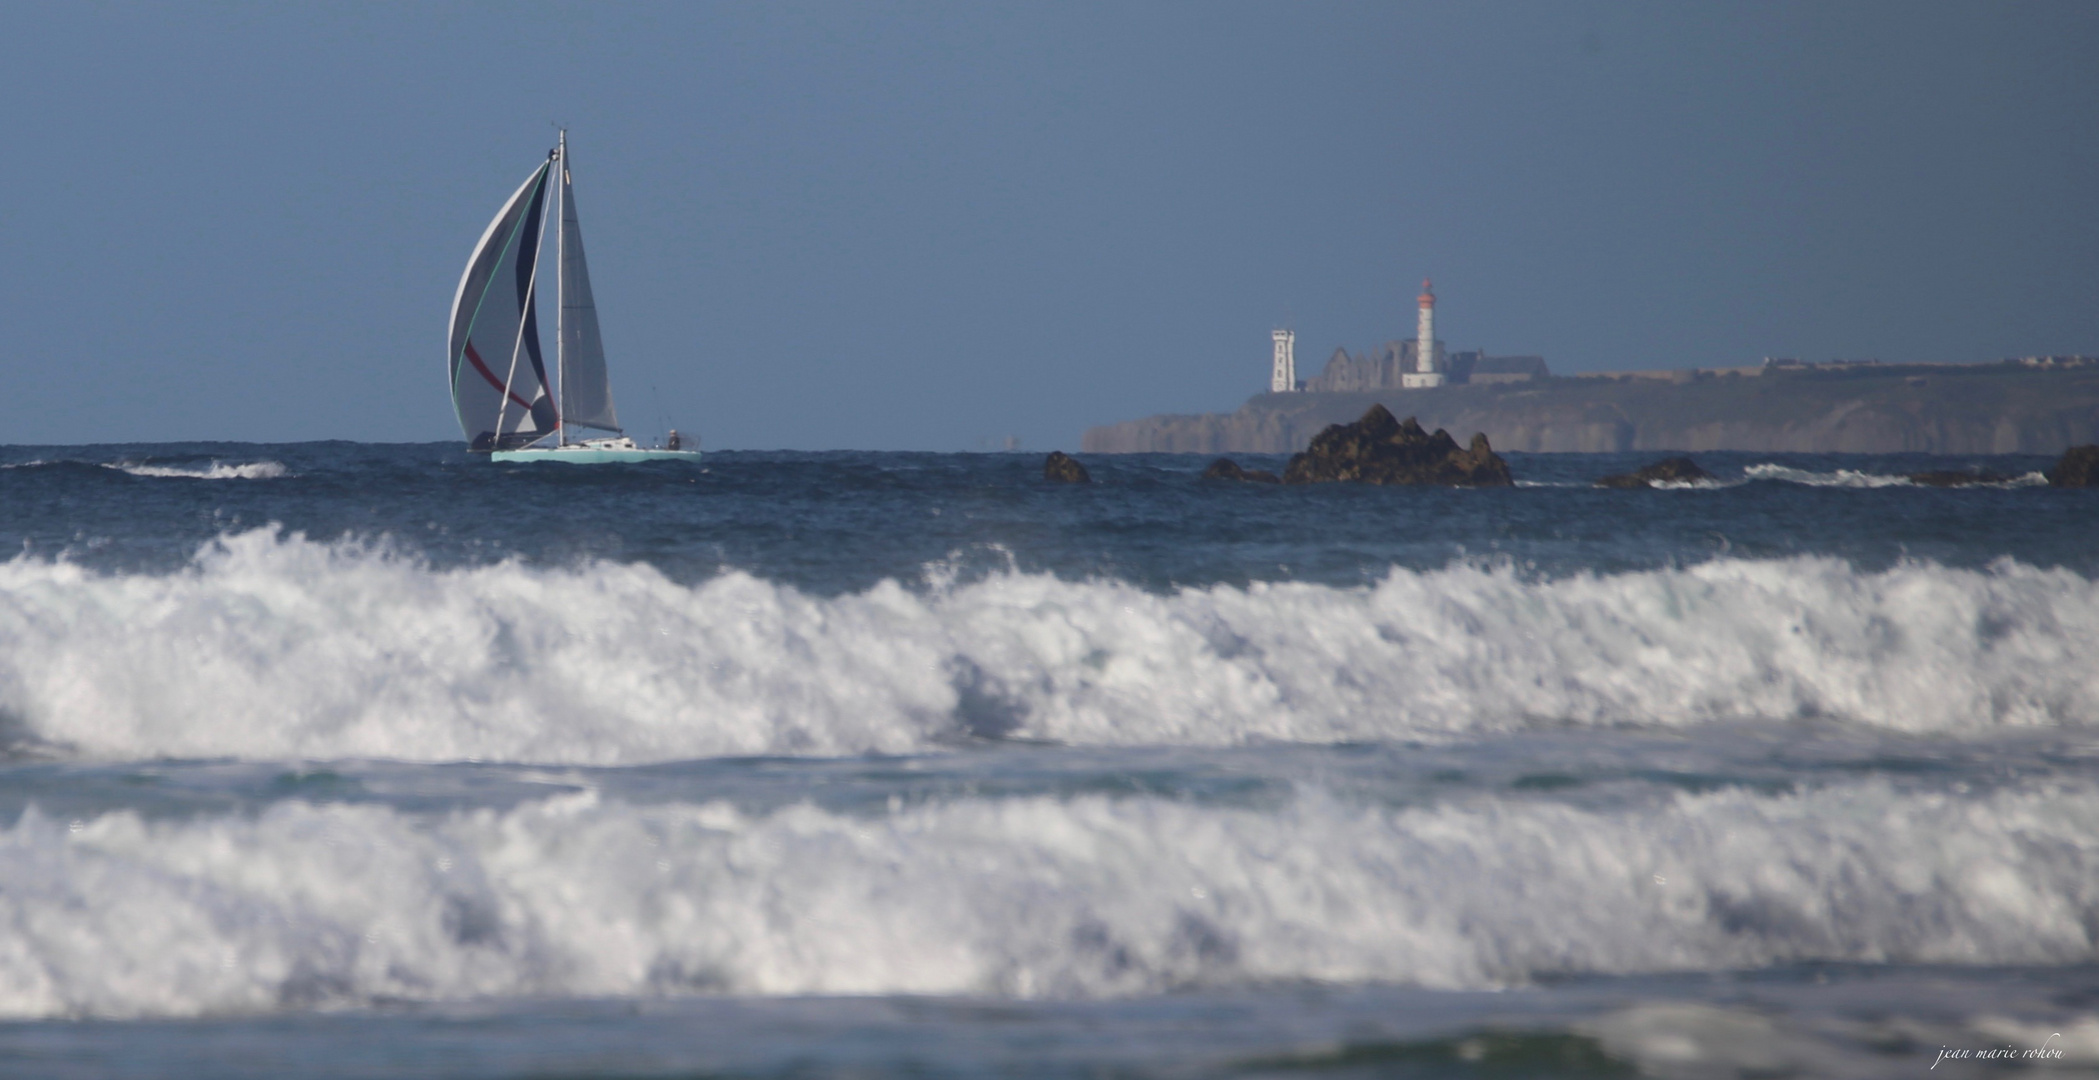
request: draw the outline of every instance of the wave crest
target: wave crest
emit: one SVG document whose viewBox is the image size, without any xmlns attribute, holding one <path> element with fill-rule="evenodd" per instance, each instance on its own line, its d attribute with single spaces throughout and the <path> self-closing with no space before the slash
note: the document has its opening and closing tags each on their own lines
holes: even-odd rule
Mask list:
<svg viewBox="0 0 2099 1080">
<path fill-rule="evenodd" d="M 1735 789 L 1605 810 L 1541 801 L 1480 800 L 1405 809 L 1351 806 L 1313 788 L 1276 810 L 1226 809 L 1157 798 L 963 799 L 861 817 L 803 805 L 754 814 L 725 803 L 630 806 L 584 792 L 511 808 L 420 817 L 384 807 L 279 803 L 257 814 L 170 821 L 120 811 L 69 824 L 29 811 L 0 841 L 0 1016 L 176 1015 L 466 997 L 904 993 L 1090 998 L 1275 981 L 1396 982 L 1439 988 L 1510 987 L 1546 976 L 1750 968 L 1805 961 L 2071 965 L 2093 961 L 2093 882 L 2099 879 L 2099 793 L 2080 785 L 1957 800 L 1869 781 L 1776 796 Z"/>
<path fill-rule="evenodd" d="M 212 462 L 209 466 L 201 469 L 172 466 L 121 463 L 104 466 L 136 476 L 154 478 L 227 479 L 272 479 L 286 476 L 288 471 L 282 463 L 266 460 L 257 462 L 241 463 Z"/>
<path fill-rule="evenodd" d="M 1685 568 L 1535 581 L 1510 570 L 1457 565 L 1427 573 L 1396 569 L 1371 587 L 1255 583 L 1154 594 L 1118 581 L 1071 582 L 1018 571 L 914 592 L 894 582 L 827 599 L 736 571 L 687 587 L 644 565 L 597 563 L 552 570 L 518 562 L 441 571 L 375 544 L 321 542 L 259 530 L 222 537 L 177 574 L 106 575 L 24 554 L 0 567 L 0 705 L 22 736 L 95 757 L 383 758 L 620 764 L 722 755 L 913 752 L 962 736 L 1019 737 L 1091 745 L 1319 742 L 1439 738 L 1543 724 L 1660 726 L 1820 717 L 1912 732 L 1976 732 L 1998 726 L 2087 725 L 2099 720 L 2099 586 L 2075 573 L 2003 562 L 1978 572 L 1915 561 L 1868 574 L 1835 559 L 1719 560 Z"/>
<path fill-rule="evenodd" d="M 1890 487 L 1919 487 L 1909 475 L 1880 474 L 1848 469 L 1838 469 L 1828 472 L 1816 472 L 1773 463 L 1763 463 L 1747 466 L 1743 482 L 1760 480 L 1783 481 L 1807 486 L 1868 489 Z M 2014 477 L 1971 485 L 1983 488 L 2006 488 L 2048 486 L 2047 476 L 2043 472 L 2031 471 Z"/>
</svg>

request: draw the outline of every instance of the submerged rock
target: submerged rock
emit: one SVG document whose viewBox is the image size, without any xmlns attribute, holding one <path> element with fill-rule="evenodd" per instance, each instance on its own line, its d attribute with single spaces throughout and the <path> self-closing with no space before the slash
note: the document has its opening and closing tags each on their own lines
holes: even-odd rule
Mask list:
<svg viewBox="0 0 2099 1080">
<path fill-rule="evenodd" d="M 2099 445 L 2086 445 L 2068 449 L 2048 476 L 2052 485 L 2060 487 L 2099 487 Z"/>
<path fill-rule="evenodd" d="M 1210 465 L 1202 475 L 1202 479 L 1212 479 L 1267 483 L 1280 483 L 1280 478 L 1274 474 L 1263 470 L 1245 470 L 1229 458 L 1219 458 Z"/>
<path fill-rule="evenodd" d="M 1091 482 L 1090 474 L 1081 464 L 1061 451 L 1053 451 L 1047 456 L 1044 466 L 1044 479 L 1049 482 L 1082 484 Z"/>
<path fill-rule="evenodd" d="M 2014 478 L 1990 472 L 1929 471 L 1906 475 L 1913 484 L 1936 487 L 1952 487 L 1982 484 L 2004 483 Z"/>
<path fill-rule="evenodd" d="M 1710 480 L 1712 476 L 1687 457 L 1676 457 L 1657 462 L 1630 473 L 1607 476 L 1596 481 L 1594 486 L 1610 488 L 1634 488 L 1651 487 L 1657 482 L 1686 482 Z"/>
<path fill-rule="evenodd" d="M 1484 433 L 1474 435 L 1469 449 L 1460 449 L 1447 432 L 1439 429 L 1432 434 L 1425 432 L 1413 417 L 1399 423 L 1382 404 L 1373 405 L 1356 423 L 1331 425 L 1314 437 L 1306 451 L 1292 456 L 1282 477 L 1285 484 L 1348 481 L 1379 484 L 1466 486 L 1510 486 L 1513 482 L 1505 461 L 1493 452 Z"/>
</svg>

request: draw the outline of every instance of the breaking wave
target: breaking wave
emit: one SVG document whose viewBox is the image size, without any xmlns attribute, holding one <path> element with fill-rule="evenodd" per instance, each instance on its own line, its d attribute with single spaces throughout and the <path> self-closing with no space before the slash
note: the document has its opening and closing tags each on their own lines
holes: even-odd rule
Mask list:
<svg viewBox="0 0 2099 1080">
<path fill-rule="evenodd" d="M 1720 560 L 1674 569 L 1536 580 L 1509 569 L 1460 564 L 1424 573 L 1395 568 L 1377 583 L 1352 589 L 1290 582 L 1185 589 L 1164 596 L 1115 580 L 1070 581 L 1018 571 L 912 589 L 890 580 L 861 593 L 821 598 L 732 569 L 694 586 L 675 583 L 648 566 L 600 562 L 550 569 L 517 562 L 442 570 L 375 544 L 319 542 L 264 529 L 220 537 L 178 573 L 115 575 L 24 554 L 0 566 L 0 719 L 21 740 L 88 757 L 370 758 L 621 764 L 723 755 L 923 752 L 960 737 L 1015 737 L 1087 745 L 1197 745 L 1433 739 L 1543 725 L 1666 727 L 1819 717 L 1908 732 L 1977 733 L 1998 727 L 2099 724 L 2099 585 L 2073 572 L 2003 561 L 1979 571 L 1913 561 L 1871 573 L 1832 558 Z"/>
<path fill-rule="evenodd" d="M 1847 469 L 1821 472 L 1774 463 L 1759 463 L 1747 466 L 1740 478 L 1726 479 L 1715 478 L 1683 481 L 1652 481 L 1647 487 L 1656 490 L 1710 491 L 1734 488 L 1757 481 L 1775 481 L 1805 486 L 1861 489 L 1931 487 L 1917 484 L 1908 474 L 1886 474 Z M 2032 471 L 2000 480 L 1963 485 L 1983 489 L 1997 489 L 2047 486 L 2049 482 L 2044 472 Z M 1592 480 L 1545 481 L 1518 479 L 1514 485 L 1520 488 L 1591 488 L 1596 486 Z"/>
<path fill-rule="evenodd" d="M 166 821 L 123 810 L 69 823 L 28 810 L 0 836 L 0 1016 L 186 1015 L 467 997 L 894 993 L 1086 998 L 1294 980 L 1488 989 L 1563 974 L 1740 969 L 1805 961 L 2060 965 L 2092 962 L 2099 906 L 2099 791 L 2073 784 L 1955 799 L 1872 780 L 1782 795 L 1731 789 L 1608 809 L 1484 797 L 1413 808 L 1355 806 L 1313 788 L 1270 810 L 1215 807 L 1153 797 L 969 798 L 852 816 L 803 805 L 755 813 L 721 803 L 632 806 L 585 791 L 509 808 L 417 815 L 381 806 L 279 802 L 257 813 Z"/>
<path fill-rule="evenodd" d="M 139 464 L 114 464 L 106 466 L 135 476 L 159 478 L 226 479 L 273 479 L 287 475 L 287 468 L 280 462 L 266 461 L 234 464 L 215 462 L 203 469 Z"/>
<path fill-rule="evenodd" d="M 220 480 L 225 479 L 273 479 L 290 475 L 283 463 L 268 460 L 244 463 L 227 463 L 215 461 L 208 466 L 199 468 L 126 462 L 107 462 L 93 463 L 63 460 L 53 461 L 39 459 L 23 462 L 0 464 L 0 469 L 59 469 L 96 467 L 147 478 L 174 478 Z"/>
<path fill-rule="evenodd" d="M 1810 486 L 1850 488 L 1917 487 L 1908 475 L 1879 474 L 1841 468 L 1828 472 L 1815 472 L 1772 463 L 1749 465 L 1745 470 L 1745 481 L 1774 480 Z M 1972 485 L 1993 488 L 2047 486 L 2048 478 L 2036 470 L 1998 482 Z"/>
</svg>

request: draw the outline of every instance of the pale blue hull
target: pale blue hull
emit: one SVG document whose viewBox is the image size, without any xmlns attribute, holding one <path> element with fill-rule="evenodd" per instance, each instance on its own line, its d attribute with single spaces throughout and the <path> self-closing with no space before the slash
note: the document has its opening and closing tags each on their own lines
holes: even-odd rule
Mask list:
<svg viewBox="0 0 2099 1080">
<path fill-rule="evenodd" d="M 532 448 L 493 451 L 490 458 L 497 462 L 560 462 L 578 464 L 618 463 L 641 463 L 665 461 L 698 462 L 702 457 L 702 451 L 637 448 L 603 448 L 573 446 L 558 448 Z"/>
</svg>

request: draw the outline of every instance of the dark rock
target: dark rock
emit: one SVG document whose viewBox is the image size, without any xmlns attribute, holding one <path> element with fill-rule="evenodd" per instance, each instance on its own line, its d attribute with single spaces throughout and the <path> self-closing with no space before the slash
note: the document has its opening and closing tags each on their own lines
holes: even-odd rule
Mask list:
<svg viewBox="0 0 2099 1080">
<path fill-rule="evenodd" d="M 1650 487 L 1657 482 L 1688 482 L 1712 479 L 1709 474 L 1688 457 L 1675 457 L 1654 463 L 1631 473 L 1608 476 L 1595 481 L 1595 486 L 1611 488 L 1637 488 Z"/>
<path fill-rule="evenodd" d="M 2056 466 L 2048 475 L 2052 485 L 2060 487 L 2099 487 L 2099 445 L 2085 445 L 2068 449 Z"/>
<path fill-rule="evenodd" d="M 1228 458 L 1219 458 L 1210 465 L 1202 475 L 1202 479 L 1212 479 L 1267 483 L 1279 483 L 1280 479 L 1275 474 L 1262 470 L 1245 470 Z"/>
<path fill-rule="evenodd" d="M 1044 477 L 1046 481 L 1060 483 L 1075 483 L 1080 484 L 1091 483 L 1091 477 L 1087 470 L 1074 459 L 1060 451 L 1053 451 L 1047 456 L 1044 466 Z"/>
<path fill-rule="evenodd" d="M 1936 487 L 1953 487 L 1977 484 L 2003 483 L 2013 478 L 1990 472 L 1930 471 L 1906 475 L 1913 484 Z"/>
<path fill-rule="evenodd" d="M 1413 417 L 1399 423 L 1383 405 L 1374 405 L 1356 423 L 1331 425 L 1312 439 L 1307 451 L 1292 456 L 1282 477 L 1285 484 L 1348 481 L 1381 484 L 1469 486 L 1507 486 L 1513 483 L 1505 461 L 1493 452 L 1484 434 L 1474 434 L 1470 448 L 1461 450 L 1445 430 L 1427 434 Z"/>
</svg>

